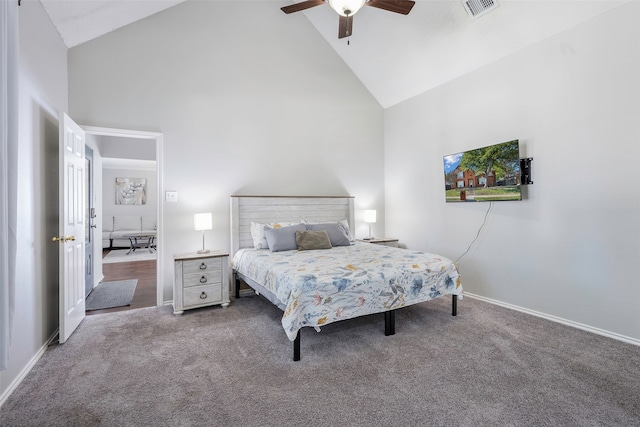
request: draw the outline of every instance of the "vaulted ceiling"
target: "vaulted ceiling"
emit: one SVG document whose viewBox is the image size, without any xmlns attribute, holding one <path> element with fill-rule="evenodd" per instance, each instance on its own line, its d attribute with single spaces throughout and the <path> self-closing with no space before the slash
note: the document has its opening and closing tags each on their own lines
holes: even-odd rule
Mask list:
<svg viewBox="0 0 640 427">
<path fill-rule="evenodd" d="M 384 108 L 389 107 L 577 25 L 631 0 L 495 0 L 500 6 L 473 20 L 465 9 L 461 0 L 417 0 L 410 14 L 405 16 L 366 6 L 354 16 L 353 35 L 347 39 L 338 39 L 338 15 L 327 4 L 289 15 L 288 19 L 307 19 L 327 41 Z M 40 0 L 67 47 L 71 48 L 183 2 L 185 0 Z M 252 0 L 273 3 L 274 9 L 297 2 L 296 1 Z M 226 0 L 198 0 L 203 1 L 230 1 Z"/>
</svg>

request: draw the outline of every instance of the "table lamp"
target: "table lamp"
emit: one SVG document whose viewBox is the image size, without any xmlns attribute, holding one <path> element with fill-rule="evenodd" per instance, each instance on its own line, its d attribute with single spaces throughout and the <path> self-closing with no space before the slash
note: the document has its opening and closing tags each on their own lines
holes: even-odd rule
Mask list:
<svg viewBox="0 0 640 427">
<path fill-rule="evenodd" d="M 368 223 L 369 225 L 369 237 L 364 239 L 365 240 L 370 240 L 372 239 L 371 224 L 376 222 L 376 210 L 365 210 L 364 213 L 364 222 Z"/>
<path fill-rule="evenodd" d="M 197 253 L 202 254 L 211 252 L 207 249 L 205 249 L 205 230 L 212 230 L 212 213 L 198 213 L 194 215 L 194 230 L 198 231 L 202 230 L 202 250 L 198 250 Z"/>
</svg>

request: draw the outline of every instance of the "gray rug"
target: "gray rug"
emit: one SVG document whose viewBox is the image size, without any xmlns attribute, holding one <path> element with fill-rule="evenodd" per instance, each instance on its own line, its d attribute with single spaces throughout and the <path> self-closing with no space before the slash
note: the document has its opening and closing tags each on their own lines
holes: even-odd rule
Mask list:
<svg viewBox="0 0 640 427">
<path fill-rule="evenodd" d="M 130 305 L 134 295 L 137 284 L 137 279 L 129 280 L 105 282 L 101 282 L 97 287 L 92 290 L 86 300 L 86 311 L 103 309 Z"/>
<path fill-rule="evenodd" d="M 260 297 L 244 297 L 224 309 L 218 306 L 188 311 L 175 317 L 170 306 L 138 309 L 87 317 L 65 344 L 51 346 L 0 409 L 0 427 L 45 426 L 349 426 L 640 426 L 640 347 L 607 338 L 469 298 L 459 302 L 457 318 L 450 315 L 450 297 L 403 308 L 396 315 L 396 335 L 385 337 L 383 315 L 374 315 L 328 325 L 318 333 L 307 327 L 302 332 L 302 361 L 293 363 L 291 347 L 279 321 L 283 313 Z"/>
</svg>

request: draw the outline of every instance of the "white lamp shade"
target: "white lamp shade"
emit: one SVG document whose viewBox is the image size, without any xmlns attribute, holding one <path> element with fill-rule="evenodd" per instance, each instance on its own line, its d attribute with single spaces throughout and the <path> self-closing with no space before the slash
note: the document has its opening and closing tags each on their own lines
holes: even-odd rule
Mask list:
<svg viewBox="0 0 640 427">
<path fill-rule="evenodd" d="M 375 223 L 376 221 L 376 210 L 365 210 L 364 213 L 364 222 L 369 223 Z"/>
<path fill-rule="evenodd" d="M 212 230 L 212 213 L 198 213 L 194 215 L 194 230 Z"/>
<path fill-rule="evenodd" d="M 338 13 L 343 16 L 352 16 L 365 5 L 366 0 L 329 0 L 330 7 Z"/>
</svg>

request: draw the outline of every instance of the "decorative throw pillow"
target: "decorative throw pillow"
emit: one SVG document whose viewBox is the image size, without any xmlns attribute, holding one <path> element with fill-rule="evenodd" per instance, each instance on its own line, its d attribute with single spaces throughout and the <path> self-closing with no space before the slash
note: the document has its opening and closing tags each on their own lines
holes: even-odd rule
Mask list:
<svg viewBox="0 0 640 427">
<path fill-rule="evenodd" d="M 292 250 L 297 250 L 296 235 L 296 231 L 306 231 L 304 224 L 299 224 L 290 226 L 278 228 L 272 228 L 268 226 L 264 226 L 264 233 L 268 244 L 268 248 L 273 252 Z"/>
<path fill-rule="evenodd" d="M 338 223 L 343 229 L 349 240 L 349 241 L 354 242 L 355 240 L 354 236 L 351 233 L 348 221 L 347 219 L 343 219 L 338 222 Z"/>
<path fill-rule="evenodd" d="M 310 224 L 306 224 L 307 230 L 314 231 L 326 231 L 329 237 L 332 247 L 341 246 L 349 246 L 351 243 L 342 225 L 336 222 L 337 223 Z"/>
<path fill-rule="evenodd" d="M 280 228 L 297 224 L 300 224 L 296 222 L 280 222 L 265 224 L 255 222 L 251 222 L 251 233 L 254 245 L 254 249 L 268 249 L 269 247 L 264 232 L 265 227 L 274 228 Z"/>
<path fill-rule="evenodd" d="M 296 242 L 298 250 L 310 250 L 327 249 L 331 249 L 332 247 L 329 237 L 326 231 L 322 230 L 323 231 L 296 231 Z"/>
</svg>

